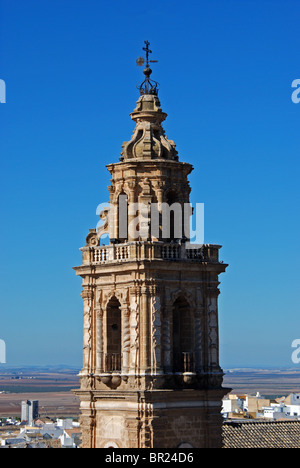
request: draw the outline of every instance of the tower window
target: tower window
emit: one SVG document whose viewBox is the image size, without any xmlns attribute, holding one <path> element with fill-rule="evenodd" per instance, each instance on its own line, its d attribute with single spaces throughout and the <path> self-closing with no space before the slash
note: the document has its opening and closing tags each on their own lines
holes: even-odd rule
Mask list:
<svg viewBox="0 0 300 468">
<path fill-rule="evenodd" d="M 193 372 L 195 364 L 194 361 L 194 345 L 195 341 L 194 334 L 194 317 L 187 301 L 183 298 L 178 298 L 175 302 L 173 308 L 172 336 L 173 340 L 173 372 Z"/>
<path fill-rule="evenodd" d="M 106 315 L 106 330 L 105 351 L 104 367 L 106 372 L 121 371 L 121 314 L 120 303 L 114 296 L 109 302 L 107 306 Z"/>
</svg>

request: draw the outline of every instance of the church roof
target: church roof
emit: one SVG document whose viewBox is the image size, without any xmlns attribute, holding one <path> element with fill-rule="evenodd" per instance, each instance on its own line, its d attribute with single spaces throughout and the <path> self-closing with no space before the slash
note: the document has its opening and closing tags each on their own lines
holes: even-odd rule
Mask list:
<svg viewBox="0 0 300 468">
<path fill-rule="evenodd" d="M 246 420 L 244 421 L 226 421 L 223 425 L 223 448 L 300 448 L 300 421 L 268 421 Z"/>
</svg>

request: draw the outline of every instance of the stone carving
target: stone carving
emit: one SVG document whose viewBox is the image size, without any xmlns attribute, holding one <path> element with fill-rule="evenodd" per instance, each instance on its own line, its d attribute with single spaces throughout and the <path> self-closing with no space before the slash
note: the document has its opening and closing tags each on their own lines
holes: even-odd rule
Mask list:
<svg viewBox="0 0 300 468">
<path fill-rule="evenodd" d="M 90 372 L 91 368 L 92 358 L 92 345 L 91 347 L 92 339 L 92 301 L 93 295 L 92 290 L 88 289 L 84 289 L 81 294 L 83 299 L 84 305 L 84 318 L 83 329 L 84 335 L 83 346 L 84 370 Z"/>
<path fill-rule="evenodd" d="M 130 339 L 131 341 L 130 332 L 130 306 L 129 291 L 127 291 L 127 295 L 125 304 L 122 307 L 122 330 L 123 336 L 122 343 L 123 365 L 123 373 L 127 373 L 129 369 L 130 353 Z"/>
<path fill-rule="evenodd" d="M 136 159 L 154 159 L 161 158 L 165 159 L 178 160 L 178 155 L 176 150 L 174 141 L 168 140 L 161 124 L 167 115 L 161 111 L 160 104 L 158 97 L 153 95 L 142 95 L 137 102 L 137 107 L 131 115 L 131 117 L 137 124 L 130 141 L 124 142 L 122 146 L 123 150 L 121 154 L 121 160 Z"/>
<path fill-rule="evenodd" d="M 122 292 L 116 289 L 113 289 L 112 291 L 106 292 L 103 299 L 104 309 L 107 309 L 108 304 L 113 297 L 116 297 L 121 305 L 122 299 Z"/>
<path fill-rule="evenodd" d="M 154 373 L 161 368 L 161 304 L 160 297 L 156 295 L 157 296 L 151 297 L 152 321 L 152 368 Z"/>
<path fill-rule="evenodd" d="M 139 295 L 135 294 L 130 297 L 130 356 L 130 372 L 134 372 L 135 375 L 138 371 L 139 367 Z"/>
<path fill-rule="evenodd" d="M 166 307 L 163 314 L 162 337 L 163 359 L 164 368 L 168 372 L 172 371 L 171 370 L 171 315 L 172 311 L 170 307 Z"/>
<path fill-rule="evenodd" d="M 98 373 L 102 371 L 103 367 L 102 357 L 103 355 L 103 320 L 104 312 L 102 306 L 103 297 L 103 293 L 102 289 L 96 294 L 98 294 L 97 303 L 98 304 L 100 308 L 96 310 L 96 372 Z"/>
<path fill-rule="evenodd" d="M 171 293 L 170 298 L 170 299 L 172 306 L 178 298 L 182 297 L 186 299 L 190 306 L 190 307 L 195 308 L 196 308 L 196 303 L 194 295 L 194 291 L 191 289 L 183 288 L 179 288 L 181 289 L 177 289 Z"/>
<path fill-rule="evenodd" d="M 217 365 L 218 363 L 218 326 L 217 315 L 215 311 L 210 309 L 208 319 L 208 336 L 209 340 L 210 360 L 210 364 L 213 365 Z"/>
<path fill-rule="evenodd" d="M 102 430 L 105 432 L 106 438 L 114 440 L 122 440 L 124 431 L 124 427 L 125 423 L 124 418 L 121 416 L 104 416 L 101 418 L 100 427 L 100 431 L 102 427 Z"/>
<path fill-rule="evenodd" d="M 86 238 L 86 245 L 89 246 L 98 246 L 99 244 L 99 237 L 95 229 L 90 229 L 89 232 L 88 236 Z"/>
</svg>

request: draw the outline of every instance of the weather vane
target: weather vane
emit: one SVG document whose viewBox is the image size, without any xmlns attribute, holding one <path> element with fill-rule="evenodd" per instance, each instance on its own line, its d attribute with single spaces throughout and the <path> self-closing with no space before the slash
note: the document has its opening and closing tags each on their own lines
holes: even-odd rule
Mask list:
<svg viewBox="0 0 300 468">
<path fill-rule="evenodd" d="M 146 78 L 141 85 L 137 86 L 140 91 L 141 95 L 146 94 L 151 94 L 158 95 L 159 83 L 150 79 L 150 75 L 152 74 L 152 71 L 149 65 L 149 63 L 156 63 L 159 61 L 155 60 L 149 60 L 149 56 L 152 52 L 149 48 L 150 43 L 148 42 L 150 41 L 144 41 L 146 46 L 147 47 L 143 47 L 143 49 L 146 53 L 146 65 L 143 71 L 144 74 Z M 145 64 L 145 60 L 143 57 L 139 57 L 136 61 L 136 62 L 138 66 L 142 66 Z"/>
</svg>

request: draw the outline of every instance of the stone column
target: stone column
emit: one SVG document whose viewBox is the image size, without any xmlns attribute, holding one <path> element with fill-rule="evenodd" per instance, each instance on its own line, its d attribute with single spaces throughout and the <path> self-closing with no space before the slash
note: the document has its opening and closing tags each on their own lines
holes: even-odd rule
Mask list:
<svg viewBox="0 0 300 468">
<path fill-rule="evenodd" d="M 171 346 L 171 325 L 172 311 L 172 307 L 171 305 L 167 305 L 164 310 L 163 317 L 163 328 L 162 326 L 163 332 L 162 340 L 163 350 L 163 362 L 165 373 L 172 372 Z"/>
<path fill-rule="evenodd" d="M 140 312 L 140 305 L 139 288 L 134 287 L 130 289 L 130 314 L 129 318 L 130 334 L 130 351 L 129 355 L 130 359 L 129 364 L 129 370 L 130 374 L 134 374 L 138 373 L 139 365 L 139 334 Z"/>
<path fill-rule="evenodd" d="M 219 353 L 218 318 L 218 304 L 217 306 L 218 291 L 216 288 L 213 292 L 212 290 L 211 293 L 207 300 L 207 304 L 208 304 L 206 313 L 207 315 L 207 328 L 208 350 L 208 365 L 210 369 L 216 369 L 219 365 Z"/>
<path fill-rule="evenodd" d="M 202 313 L 203 309 L 198 307 L 194 312 L 195 322 L 195 370 L 196 372 L 200 372 L 202 368 L 203 363 L 202 362 L 203 357 L 202 354 L 202 324 L 201 326 L 202 318 Z"/>
<path fill-rule="evenodd" d="M 135 199 L 135 191 L 136 183 L 133 179 L 133 181 L 129 181 L 125 184 L 127 185 L 129 194 L 128 195 L 128 241 L 133 241 L 137 240 L 136 237 L 136 226 L 134 222 L 134 218 L 135 219 L 137 215 L 135 211 L 135 206 L 137 209 L 137 204 L 135 205 L 136 200 Z"/>
<path fill-rule="evenodd" d="M 96 374 L 103 372 L 103 310 L 101 307 L 96 313 Z"/>
<path fill-rule="evenodd" d="M 150 208 L 152 200 L 151 189 L 151 184 L 147 176 L 141 183 L 142 192 L 139 197 L 139 222 L 140 240 L 145 241 L 149 240 L 150 234 Z"/>
<path fill-rule="evenodd" d="M 154 181 L 154 186 L 157 202 L 155 206 L 153 208 L 155 211 L 155 217 L 152 221 L 153 221 L 155 226 L 151 227 L 152 228 L 151 235 L 152 240 L 156 241 L 160 239 L 161 239 L 161 232 L 162 228 L 161 223 L 162 208 L 163 198 L 163 193 L 164 181 L 158 180 Z"/>
<path fill-rule="evenodd" d="M 81 294 L 83 301 L 83 311 L 84 315 L 83 324 L 83 372 L 87 373 L 91 372 L 92 360 L 92 305 L 93 293 L 91 289 L 84 289 Z"/>
<path fill-rule="evenodd" d="M 202 291 L 199 286 L 196 291 L 196 298 L 195 321 L 195 368 L 196 372 L 201 372 L 204 368 L 204 349 L 203 337 L 205 332 L 204 323 L 205 319 L 204 318 L 204 312 Z"/>
<path fill-rule="evenodd" d="M 128 374 L 129 370 L 130 360 L 130 310 L 127 304 L 121 308 L 122 320 L 122 373 L 127 374 Z"/>
<path fill-rule="evenodd" d="M 109 233 L 110 239 L 119 237 L 118 236 L 118 211 L 119 213 L 118 206 L 118 197 L 114 196 L 110 206 L 109 219 Z"/>
<path fill-rule="evenodd" d="M 150 367 L 150 349 L 149 345 L 150 339 L 150 318 L 149 295 L 148 287 L 144 286 L 141 289 L 141 296 L 140 319 L 140 368 L 143 373 L 149 373 Z"/>
<path fill-rule="evenodd" d="M 151 335 L 152 339 L 151 365 L 153 375 L 154 374 L 161 373 L 162 371 L 161 367 L 162 363 L 162 341 L 161 334 L 162 336 L 161 325 L 162 325 L 161 320 L 161 301 L 159 296 L 153 290 L 153 294 L 151 298 L 152 327 L 152 331 Z"/>
</svg>

